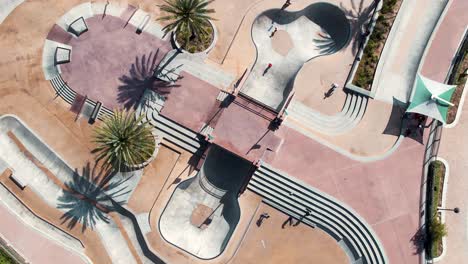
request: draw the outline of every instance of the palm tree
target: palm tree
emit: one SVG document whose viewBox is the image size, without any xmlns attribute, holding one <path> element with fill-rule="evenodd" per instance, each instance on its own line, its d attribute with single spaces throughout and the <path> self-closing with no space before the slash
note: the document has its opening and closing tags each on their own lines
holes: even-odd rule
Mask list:
<svg viewBox="0 0 468 264">
<path fill-rule="evenodd" d="M 206 7 L 215 0 L 164 0 L 165 4 L 157 6 L 162 10 L 168 14 L 157 19 L 161 21 L 169 21 L 170 23 L 163 28 L 165 35 L 175 29 L 176 35 L 184 33 L 185 43 L 186 46 L 190 41 L 197 37 L 208 34 L 206 27 L 213 18 L 208 15 L 216 12 L 213 10 Z"/>
<path fill-rule="evenodd" d="M 126 111 L 115 111 L 114 115 L 107 118 L 102 125 L 95 130 L 94 141 L 98 146 L 92 151 L 97 154 L 97 161 L 103 161 L 105 169 L 111 167 L 116 170 L 120 171 L 129 165 L 135 165 L 140 164 L 148 160 L 153 154 L 155 147 L 155 141 L 150 127 L 147 122 L 142 122 L 143 116 L 135 118 L 134 114 Z"/>
</svg>

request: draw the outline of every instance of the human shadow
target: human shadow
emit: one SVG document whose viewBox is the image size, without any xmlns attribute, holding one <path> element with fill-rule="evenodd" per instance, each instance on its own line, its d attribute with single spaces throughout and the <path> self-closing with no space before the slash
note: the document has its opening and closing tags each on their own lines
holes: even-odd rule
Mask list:
<svg viewBox="0 0 468 264">
<path fill-rule="evenodd" d="M 62 194 L 58 199 L 57 209 L 67 210 L 61 217 L 62 224 L 68 222 L 67 227 L 72 230 L 78 223 L 81 223 L 83 233 L 89 226 L 92 230 L 98 221 L 103 221 L 109 223 L 108 213 L 114 211 L 114 206 L 112 201 L 119 204 L 123 204 L 124 200 L 119 200 L 121 196 L 127 195 L 130 191 L 126 189 L 125 182 L 132 178 L 130 177 L 120 180 L 110 180 L 116 173 L 105 170 L 98 170 L 97 166 L 91 167 L 89 163 L 82 168 L 81 175 L 77 168 L 73 174 L 72 180 L 65 183 L 65 187 Z"/>
<path fill-rule="evenodd" d="M 375 9 L 378 1 L 374 1 L 368 6 L 364 8 L 364 0 L 360 0 L 358 4 L 356 4 L 356 0 L 350 0 L 351 8 L 345 8 L 341 2 L 340 7 L 345 14 L 351 25 L 351 39 L 352 51 L 355 56 L 359 50 L 364 43 L 365 35 L 365 31 L 363 31 L 363 27 L 368 25 Z"/>
<path fill-rule="evenodd" d="M 166 99 L 171 90 L 180 86 L 181 85 L 175 84 L 176 81 L 182 78 L 175 73 L 176 68 L 172 69 L 165 69 L 164 74 L 160 73 L 156 74 L 155 72 L 158 68 L 164 56 L 159 56 L 159 48 L 155 53 L 151 52 L 150 54 L 135 58 L 135 62 L 131 66 L 127 75 L 121 76 L 119 79 L 122 84 L 118 88 L 117 100 L 120 105 L 121 103 L 126 110 L 135 110 L 145 91 L 148 89 L 154 91 Z"/>
</svg>

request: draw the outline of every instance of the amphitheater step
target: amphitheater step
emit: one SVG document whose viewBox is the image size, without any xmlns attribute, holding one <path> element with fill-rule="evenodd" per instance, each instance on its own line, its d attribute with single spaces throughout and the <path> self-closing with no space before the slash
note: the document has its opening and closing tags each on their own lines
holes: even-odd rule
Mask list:
<svg viewBox="0 0 468 264">
<path fill-rule="evenodd" d="M 200 148 L 202 144 L 196 133 L 190 130 L 179 125 L 173 121 L 161 115 L 156 111 L 151 112 L 153 113 L 147 112 L 151 116 L 146 116 L 149 122 L 164 138 L 173 143 L 194 154 Z"/>
<path fill-rule="evenodd" d="M 319 132 L 323 134 L 334 135 L 343 134 L 357 126 L 363 117 L 367 106 L 368 98 L 352 93 L 348 93 L 342 111 L 334 115 L 325 115 L 308 107 L 297 101 L 293 101 L 287 110 L 288 116 L 284 123 L 288 126 L 292 127 L 301 132 L 308 133 L 308 128 Z"/>
<path fill-rule="evenodd" d="M 387 263 L 384 251 L 374 233 L 360 217 L 349 208 L 327 195 L 310 187 L 296 179 L 276 170 L 267 164 L 262 164 L 256 172 L 249 183 L 248 188 L 264 197 L 264 202 L 296 218 L 303 218 L 303 222 L 312 226 L 315 225 L 327 232 L 338 241 L 350 258 L 352 263 Z M 307 210 L 311 210 L 311 214 L 307 216 L 303 215 Z"/>
</svg>

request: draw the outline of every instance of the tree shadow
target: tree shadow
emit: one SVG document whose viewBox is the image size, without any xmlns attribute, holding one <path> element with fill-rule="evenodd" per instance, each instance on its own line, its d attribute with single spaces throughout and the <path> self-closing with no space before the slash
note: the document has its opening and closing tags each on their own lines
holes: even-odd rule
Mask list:
<svg viewBox="0 0 468 264">
<path fill-rule="evenodd" d="M 163 75 L 159 70 L 156 78 L 156 71 L 164 56 L 159 57 L 159 48 L 155 53 L 151 52 L 150 54 L 135 58 L 135 62 L 131 66 L 127 75 L 121 76 L 119 79 L 122 84 L 118 88 L 117 100 L 120 105 L 121 103 L 126 110 L 135 110 L 146 89 L 152 90 L 160 95 L 164 98 L 166 98 L 173 88 L 180 87 L 175 82 L 181 78 L 175 72 L 176 68 L 165 70 Z"/>
<path fill-rule="evenodd" d="M 341 2 L 340 7 L 343 11 L 351 24 L 351 29 L 352 51 L 355 56 L 359 50 L 364 43 L 365 38 L 364 33 L 362 29 L 365 25 L 366 29 L 373 14 L 373 12 L 376 7 L 378 1 L 374 1 L 368 6 L 364 8 L 364 0 L 360 0 L 359 4 L 357 5 L 355 0 L 350 0 L 351 5 L 350 9 L 345 8 Z"/>
<path fill-rule="evenodd" d="M 410 240 L 412 242 L 414 250 L 413 254 L 415 255 L 419 255 L 423 252 L 427 245 L 427 241 L 426 236 L 425 229 L 424 227 L 420 227 L 413 236 Z"/>
<path fill-rule="evenodd" d="M 62 224 L 68 222 L 67 227 L 72 230 L 78 222 L 82 224 L 82 233 L 90 226 L 92 230 L 98 221 L 102 221 L 109 223 L 108 213 L 115 210 L 113 203 L 123 204 L 124 200 L 119 200 L 121 196 L 128 194 L 127 187 L 122 185 L 132 177 L 130 177 L 120 180 L 110 180 L 116 173 L 103 170 L 97 171 L 97 165 L 91 169 L 89 162 L 82 170 L 81 176 L 77 168 L 74 171 L 72 180 L 64 184 L 63 194 L 58 199 L 58 203 L 57 208 L 67 211 L 61 216 Z"/>
<path fill-rule="evenodd" d="M 319 51 L 320 55 L 325 55 L 335 53 L 337 50 L 337 46 L 334 40 L 328 35 L 320 35 L 319 38 L 315 38 L 312 40 L 315 45 L 317 50 Z"/>
</svg>

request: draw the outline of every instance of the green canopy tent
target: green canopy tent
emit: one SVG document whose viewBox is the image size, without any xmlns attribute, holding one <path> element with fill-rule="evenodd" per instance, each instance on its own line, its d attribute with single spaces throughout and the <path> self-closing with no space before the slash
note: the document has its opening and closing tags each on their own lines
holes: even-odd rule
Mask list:
<svg viewBox="0 0 468 264">
<path fill-rule="evenodd" d="M 445 125 L 447 118 L 448 107 L 453 105 L 450 100 L 454 91 L 455 91 L 456 85 L 448 85 L 431 80 L 422 76 L 423 75 L 418 74 L 413 93 L 412 100 L 406 112 L 410 112 L 417 113 L 431 117 L 444 123 Z"/>
</svg>

